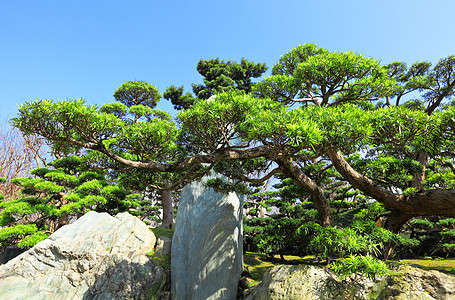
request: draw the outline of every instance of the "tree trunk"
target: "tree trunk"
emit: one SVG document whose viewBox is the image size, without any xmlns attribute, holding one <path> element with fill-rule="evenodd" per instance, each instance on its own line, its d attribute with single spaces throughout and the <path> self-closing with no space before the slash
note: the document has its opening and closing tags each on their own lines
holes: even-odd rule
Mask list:
<svg viewBox="0 0 455 300">
<path fill-rule="evenodd" d="M 163 214 L 162 223 L 160 227 L 170 229 L 174 228 L 174 212 L 172 202 L 171 192 L 169 191 L 161 191 L 162 205 Z"/>
<path fill-rule="evenodd" d="M 401 230 L 402 226 L 410 219 L 413 217 L 411 216 L 403 213 L 397 210 L 392 210 L 387 216 L 385 221 L 384 228 L 392 232 L 397 233 Z M 382 252 L 384 260 L 388 260 L 389 258 L 392 254 L 396 246 L 395 246 L 390 242 L 384 246 L 383 253 Z"/>
<path fill-rule="evenodd" d="M 455 189 L 436 189 L 428 190 L 406 195 L 401 195 L 395 194 L 376 184 L 366 176 L 354 170 L 345 159 L 340 151 L 329 149 L 327 152 L 336 169 L 340 172 L 345 179 L 348 180 L 353 187 L 360 190 L 367 195 L 386 205 L 392 212 L 389 216 L 385 226 L 387 229 L 398 232 L 404 223 L 412 217 L 436 215 L 450 217 L 455 217 Z"/>
<path fill-rule="evenodd" d="M 419 191 L 423 191 L 424 189 L 423 183 L 425 179 L 425 174 L 426 168 L 429 162 L 429 158 L 428 154 L 422 151 L 423 152 L 418 152 L 415 159 L 416 160 L 421 164 L 422 168 L 423 169 L 418 172 L 415 173 L 411 182 L 411 187 L 417 188 Z"/>
<path fill-rule="evenodd" d="M 385 228 L 393 232 L 398 233 L 401 228 L 408 220 L 412 218 L 412 216 L 405 214 L 404 214 L 400 211 L 396 210 L 392 210 L 386 217 L 385 223 L 384 224 L 384 228 Z"/>
<path fill-rule="evenodd" d="M 333 225 L 333 221 L 332 210 L 327 200 L 322 191 L 314 181 L 303 173 L 297 165 L 293 163 L 289 160 L 283 159 L 277 159 L 276 161 L 285 174 L 295 182 L 302 188 L 309 193 L 313 202 L 316 206 L 322 226 L 329 226 Z"/>
</svg>

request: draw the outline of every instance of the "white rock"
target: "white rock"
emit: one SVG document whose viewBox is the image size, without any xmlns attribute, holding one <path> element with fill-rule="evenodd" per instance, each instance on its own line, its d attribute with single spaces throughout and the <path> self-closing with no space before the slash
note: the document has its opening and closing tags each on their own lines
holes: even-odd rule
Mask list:
<svg viewBox="0 0 455 300">
<path fill-rule="evenodd" d="M 74 223 L 61 228 L 45 240 L 0 267 L 0 299 L 100 299 L 140 299 L 144 296 L 149 299 L 155 294 L 159 294 L 165 281 L 162 269 L 145 254 L 153 249 L 155 242 L 155 237 L 143 222 L 127 213 L 120 213 L 115 218 L 105 213 L 89 212 Z"/>
</svg>

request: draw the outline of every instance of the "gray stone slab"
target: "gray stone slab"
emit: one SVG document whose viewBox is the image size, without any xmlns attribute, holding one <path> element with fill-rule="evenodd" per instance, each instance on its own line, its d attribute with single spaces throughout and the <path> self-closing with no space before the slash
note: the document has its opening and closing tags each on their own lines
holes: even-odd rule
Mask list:
<svg viewBox="0 0 455 300">
<path fill-rule="evenodd" d="M 236 299 L 238 282 L 243 268 L 243 243 L 242 228 L 243 196 L 238 197 L 236 193 L 232 192 L 228 194 L 216 192 L 210 188 L 205 188 L 202 182 L 193 182 L 183 189 L 176 220 L 176 227 L 172 242 L 171 281 L 171 291 L 172 299 L 186 300 L 191 299 L 195 300 L 208 299 Z"/>
</svg>

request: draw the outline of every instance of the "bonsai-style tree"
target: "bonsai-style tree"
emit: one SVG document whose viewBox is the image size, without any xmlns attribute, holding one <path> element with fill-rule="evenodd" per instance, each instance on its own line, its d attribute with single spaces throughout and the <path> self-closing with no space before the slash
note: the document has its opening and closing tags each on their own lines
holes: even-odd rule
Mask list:
<svg viewBox="0 0 455 300">
<path fill-rule="evenodd" d="M 169 114 L 153 109 L 162 96 L 155 87 L 147 82 L 135 81 L 123 83 L 115 92 L 113 97 L 118 101 L 126 106 L 119 106 L 118 103 L 109 104 L 102 107 L 101 111 L 117 113 L 124 121 L 124 128 L 126 129 L 137 125 L 144 122 L 151 126 L 161 121 L 172 123 Z M 148 170 L 126 170 L 117 164 L 111 161 L 110 167 L 121 171 L 119 179 L 130 186 L 134 186 L 136 190 L 150 193 L 158 188 L 160 195 L 162 207 L 162 222 L 161 227 L 166 228 L 174 228 L 174 211 L 172 201 L 171 192 L 166 184 L 170 180 L 165 174 L 161 174 Z M 142 156 L 143 154 L 132 151 L 128 153 L 134 157 Z M 163 182 L 163 187 L 158 187 L 155 183 L 156 181 Z M 163 153 L 159 154 L 164 158 L 169 154 Z"/>
<path fill-rule="evenodd" d="M 183 94 L 184 90 L 184 86 L 178 87 L 172 86 L 168 88 L 164 94 L 164 98 L 168 100 L 173 104 L 175 109 L 179 110 L 188 108 L 198 100 L 206 100 L 217 93 L 238 90 L 250 93 L 253 85 L 252 78 L 259 78 L 267 69 L 265 64 L 250 62 L 243 58 L 240 63 L 229 61 L 225 62 L 218 59 L 200 60 L 197 66 L 197 70 L 203 77 L 204 84 L 192 84 L 194 96 L 190 93 Z"/>
<path fill-rule="evenodd" d="M 115 91 L 114 96 L 116 100 L 128 107 L 135 105 L 143 105 L 151 108 L 155 107 L 162 96 L 158 91 L 156 87 L 146 82 L 140 81 L 131 81 L 123 84 Z"/>
<path fill-rule="evenodd" d="M 25 177 L 12 179 L 14 183 L 22 187 L 21 197 L 14 199 L 4 199 L 0 204 L 1 209 L 0 216 L 0 243 L 1 247 L 16 244 L 20 247 L 32 246 L 45 238 L 59 228 L 82 215 L 86 212 L 92 210 L 114 214 L 124 211 L 140 216 L 143 204 L 141 195 L 132 193 L 120 185 L 112 184 L 105 178 L 105 174 L 98 170 L 90 170 L 78 156 L 69 156 L 52 162 L 53 169 L 43 168 L 34 169 L 31 173 L 35 177 Z"/>
<path fill-rule="evenodd" d="M 236 92 L 220 94 L 211 101 L 199 101 L 177 115 L 178 129 L 167 120 L 158 120 L 151 125 L 146 122 L 136 123 L 132 126 L 125 126 L 124 120 L 114 113 L 104 112 L 95 106 L 87 107 L 80 101 L 68 101 L 54 102 L 46 100 L 23 104 L 13 124 L 26 133 L 36 133 L 52 141 L 97 151 L 128 167 L 152 170 L 156 172 L 180 172 L 180 177 L 173 182 L 174 187 L 205 174 L 206 170 L 226 162 L 230 164 L 247 163 L 259 158 L 263 160 L 266 167 L 254 177 L 249 173 L 235 175 L 244 181 L 255 183 L 266 180 L 279 173 L 292 180 L 309 195 L 317 210 L 320 223 L 325 226 L 334 223 L 332 208 L 323 190 L 310 174 L 304 172 L 301 167 L 329 158 L 334 167 L 353 188 L 361 191 L 367 196 L 384 204 L 391 212 L 387 218 L 386 227 L 396 231 L 411 217 L 430 215 L 455 216 L 455 191 L 451 188 L 440 188 L 434 185 L 422 190 L 410 190 L 404 193 L 400 187 L 383 181 L 383 173 L 377 172 L 373 165 L 386 168 L 385 173 L 401 174 L 399 178 L 411 177 L 416 168 L 415 159 L 398 164 L 386 163 L 393 153 L 396 162 L 411 153 L 427 153 L 436 160 L 453 155 L 454 137 L 454 107 L 431 109 L 435 103 L 441 104 L 453 91 L 453 75 L 450 69 L 452 58 L 444 59 L 428 73 L 430 84 L 425 97 L 429 108 L 425 111 L 399 106 L 378 108 L 379 101 L 396 96 L 400 86 L 390 72 L 390 67 L 383 66 L 376 60 L 351 52 L 330 52 L 312 45 L 303 45 L 284 55 L 270 77 L 259 83 L 255 90 L 257 96 Z M 364 162 L 355 165 L 349 157 L 369 152 L 374 155 L 360 157 Z M 302 103 L 298 108 L 289 109 L 291 103 Z M 237 138 L 242 139 L 239 144 L 230 143 Z M 166 184 L 157 182 L 158 186 L 167 189 Z M 188 151 L 173 151 L 181 146 Z M 162 156 L 169 151 L 174 154 Z"/>
</svg>

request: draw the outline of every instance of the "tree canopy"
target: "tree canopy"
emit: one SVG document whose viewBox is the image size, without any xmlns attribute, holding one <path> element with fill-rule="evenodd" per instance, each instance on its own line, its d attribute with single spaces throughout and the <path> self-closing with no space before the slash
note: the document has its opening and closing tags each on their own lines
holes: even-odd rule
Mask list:
<svg viewBox="0 0 455 300">
<path fill-rule="evenodd" d="M 240 63 L 229 61 L 225 62 L 218 59 L 200 60 L 197 66 L 198 73 L 203 76 L 204 84 L 192 84 L 194 96 L 190 93 L 183 94 L 184 90 L 184 86 L 178 87 L 172 86 L 168 88 L 164 94 L 164 98 L 168 100 L 173 104 L 175 109 L 179 110 L 188 108 L 198 100 L 202 99 L 206 100 L 217 93 L 238 90 L 248 93 L 251 91 L 253 85 L 252 78 L 259 78 L 267 69 L 265 64 L 250 62 L 243 58 Z"/>
<path fill-rule="evenodd" d="M 131 81 L 123 84 L 115 91 L 114 96 L 117 101 L 124 104 L 129 107 L 135 105 L 143 105 L 151 108 L 155 107 L 157 103 L 162 96 L 158 91 L 158 89 L 152 85 L 146 82 L 136 81 Z"/>
<path fill-rule="evenodd" d="M 455 109 L 449 103 L 455 84 L 453 55 L 443 59 L 432 68 L 428 63 L 416 63 L 408 71 L 403 63 L 396 63 L 384 66 L 377 60 L 351 52 L 331 52 L 310 44 L 298 47 L 283 56 L 273 68 L 272 75 L 252 86 L 251 93 L 246 89 L 236 91 L 210 88 L 211 79 L 207 77 L 206 86 L 195 91 L 200 99 L 177 114 L 177 126 L 168 118 L 155 117 L 164 113 L 136 104 L 127 107 L 141 118 L 153 118 L 153 122 L 140 122 L 126 126 L 122 114 L 126 108 L 119 103 L 102 106 L 88 106 L 81 100 L 58 101 L 40 100 L 22 105 L 13 124 L 27 134 L 36 133 L 60 145 L 95 150 L 130 168 L 148 169 L 157 172 L 180 172 L 171 186 L 175 188 L 199 177 L 212 168 L 228 164 L 231 177 L 246 182 L 261 182 L 279 173 L 292 180 L 307 193 L 317 209 L 321 225 L 333 224 L 332 208 L 322 188 L 315 179 L 315 174 L 305 171 L 304 167 L 316 163 L 325 164 L 327 169 L 333 167 L 351 186 L 391 209 L 385 226 L 396 231 L 411 217 L 429 215 L 455 216 L 455 192 L 452 181 L 453 176 Z M 420 105 L 401 104 L 403 95 L 411 91 L 423 92 Z M 424 178 L 437 169 L 438 175 L 447 178 L 445 185 Z M 216 59 L 213 63 L 197 65 L 201 74 L 210 75 L 209 67 L 220 63 Z M 242 86 L 242 81 L 236 82 L 231 78 L 229 85 Z M 215 93 L 216 97 L 210 101 L 203 100 Z M 398 105 L 391 105 L 394 96 Z M 259 73 L 244 73 L 250 77 Z M 235 138 L 242 142 L 233 144 Z"/>
<path fill-rule="evenodd" d="M 68 156 L 51 162 L 52 168 L 37 168 L 31 171 L 33 177 L 14 177 L 13 182 L 22 188 L 20 197 L 0 202 L 0 248 L 14 244 L 20 247 L 32 246 L 44 239 L 62 226 L 77 218 L 86 212 L 91 210 L 113 214 L 124 211 L 128 211 L 137 216 L 149 211 L 149 203 L 143 200 L 139 194 L 134 194 L 120 185 L 109 182 L 105 177 L 105 172 L 90 168 L 85 161 L 77 156 Z"/>
</svg>

